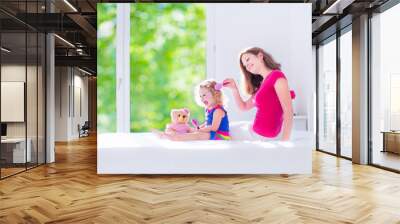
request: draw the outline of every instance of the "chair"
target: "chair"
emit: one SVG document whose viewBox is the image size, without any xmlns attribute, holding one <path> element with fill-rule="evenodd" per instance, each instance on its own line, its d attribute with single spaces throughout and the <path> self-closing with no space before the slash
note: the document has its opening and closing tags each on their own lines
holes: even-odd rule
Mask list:
<svg viewBox="0 0 400 224">
<path fill-rule="evenodd" d="M 80 127 L 79 123 L 78 126 L 79 138 L 82 137 L 87 137 L 89 135 L 89 131 L 90 127 L 89 121 L 85 121 L 84 125 L 83 125 Z"/>
</svg>

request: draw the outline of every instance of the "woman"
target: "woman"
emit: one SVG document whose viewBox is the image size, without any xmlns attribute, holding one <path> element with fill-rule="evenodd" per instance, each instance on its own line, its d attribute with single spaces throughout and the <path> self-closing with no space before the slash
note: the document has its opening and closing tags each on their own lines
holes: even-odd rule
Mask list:
<svg viewBox="0 0 400 224">
<path fill-rule="evenodd" d="M 242 111 L 250 110 L 251 108 L 256 107 L 257 111 L 251 130 L 253 132 L 262 139 L 272 139 L 281 136 L 281 140 L 285 141 L 289 140 L 292 128 L 293 118 L 292 98 L 285 75 L 280 70 L 280 64 L 274 61 L 271 55 L 267 53 L 262 49 L 257 47 L 253 47 L 245 50 L 241 53 L 239 58 L 241 71 L 244 77 L 244 84 L 246 92 L 251 96 L 248 100 L 244 101 L 241 97 L 235 81 L 232 78 L 224 79 L 224 86 L 231 89 L 237 105 Z"/>
</svg>

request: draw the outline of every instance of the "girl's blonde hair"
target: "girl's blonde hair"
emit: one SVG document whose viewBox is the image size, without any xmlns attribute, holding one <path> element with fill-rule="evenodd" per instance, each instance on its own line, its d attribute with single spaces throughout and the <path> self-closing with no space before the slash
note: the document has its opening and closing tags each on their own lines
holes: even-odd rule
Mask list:
<svg viewBox="0 0 400 224">
<path fill-rule="evenodd" d="M 203 104 L 200 98 L 199 94 L 199 90 L 203 88 L 207 89 L 211 93 L 215 100 L 217 104 L 222 105 L 224 104 L 224 99 L 223 95 L 222 90 L 216 90 L 215 87 L 217 83 L 215 80 L 210 79 L 202 82 L 198 85 L 196 86 L 195 91 L 195 95 L 196 103 L 199 105 L 203 106 Z"/>
</svg>

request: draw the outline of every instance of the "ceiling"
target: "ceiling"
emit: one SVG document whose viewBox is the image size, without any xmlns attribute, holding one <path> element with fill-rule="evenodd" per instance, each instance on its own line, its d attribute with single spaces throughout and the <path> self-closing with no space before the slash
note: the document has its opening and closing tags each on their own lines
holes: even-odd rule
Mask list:
<svg viewBox="0 0 400 224">
<path fill-rule="evenodd" d="M 96 75 L 96 69 L 97 65 L 96 60 L 96 31 L 97 27 L 96 6 L 97 1 L 93 0 L 68 0 L 67 3 L 63 0 L 47 0 L 47 6 L 45 0 L 0 0 L 0 24 L 2 32 L 2 45 L 13 50 L 1 59 L 16 63 L 22 60 L 36 57 L 36 51 L 43 49 L 43 44 L 37 44 L 36 37 L 37 33 L 50 32 L 57 34 L 55 38 L 55 57 L 56 66 L 61 65 L 78 66 Z M 25 38 L 25 33 L 26 29 L 28 33 L 27 38 Z"/>
<path fill-rule="evenodd" d="M 13 54 L 18 55 L 18 53 L 25 54 L 24 49 L 25 39 L 22 37 L 26 27 L 29 31 L 54 32 L 61 38 L 55 38 L 56 65 L 69 65 L 78 66 L 96 74 L 96 33 L 97 25 L 96 4 L 108 2 L 134 2 L 136 1 L 120 0 L 47 0 L 47 7 L 46 0 L 0 0 L 0 22 L 3 35 L 4 40 L 2 42 L 4 47 L 6 42 L 12 43 L 10 47 L 17 49 Z M 312 3 L 312 10 L 313 42 L 314 44 L 330 35 L 335 31 L 338 20 L 346 21 L 346 17 L 351 24 L 351 17 L 367 10 L 375 8 L 388 0 L 253 0 L 249 1 L 231 0 L 221 0 L 212 2 L 258 2 L 281 3 Z M 27 50 L 28 54 L 34 53 L 35 43 L 30 43 Z M 166 2 L 168 1 L 157 1 L 146 0 L 137 2 Z M 169 0 L 168 2 L 181 2 L 181 0 Z M 345 26 L 347 22 L 342 22 L 340 26 Z M 197 0 L 185 2 L 202 2 Z M 52 13 L 48 13 L 51 9 Z"/>
</svg>

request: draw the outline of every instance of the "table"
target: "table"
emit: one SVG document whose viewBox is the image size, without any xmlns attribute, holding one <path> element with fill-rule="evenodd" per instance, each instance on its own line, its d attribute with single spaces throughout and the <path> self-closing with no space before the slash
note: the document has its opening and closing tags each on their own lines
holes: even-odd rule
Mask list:
<svg viewBox="0 0 400 224">
<path fill-rule="evenodd" d="M 398 154 L 400 154 L 400 131 L 384 131 L 380 132 L 383 133 L 383 148 L 382 152 L 390 152 Z"/>
<path fill-rule="evenodd" d="M 25 138 L 8 138 L 4 139 L 1 139 L 2 150 L 1 154 L 3 159 L 6 158 L 6 162 L 13 163 L 20 163 L 31 162 L 31 145 L 32 143 L 30 138 L 27 138 L 26 141 L 27 143 L 28 141 L 26 153 L 25 152 Z M 12 158 L 11 156 L 12 153 Z"/>
</svg>

